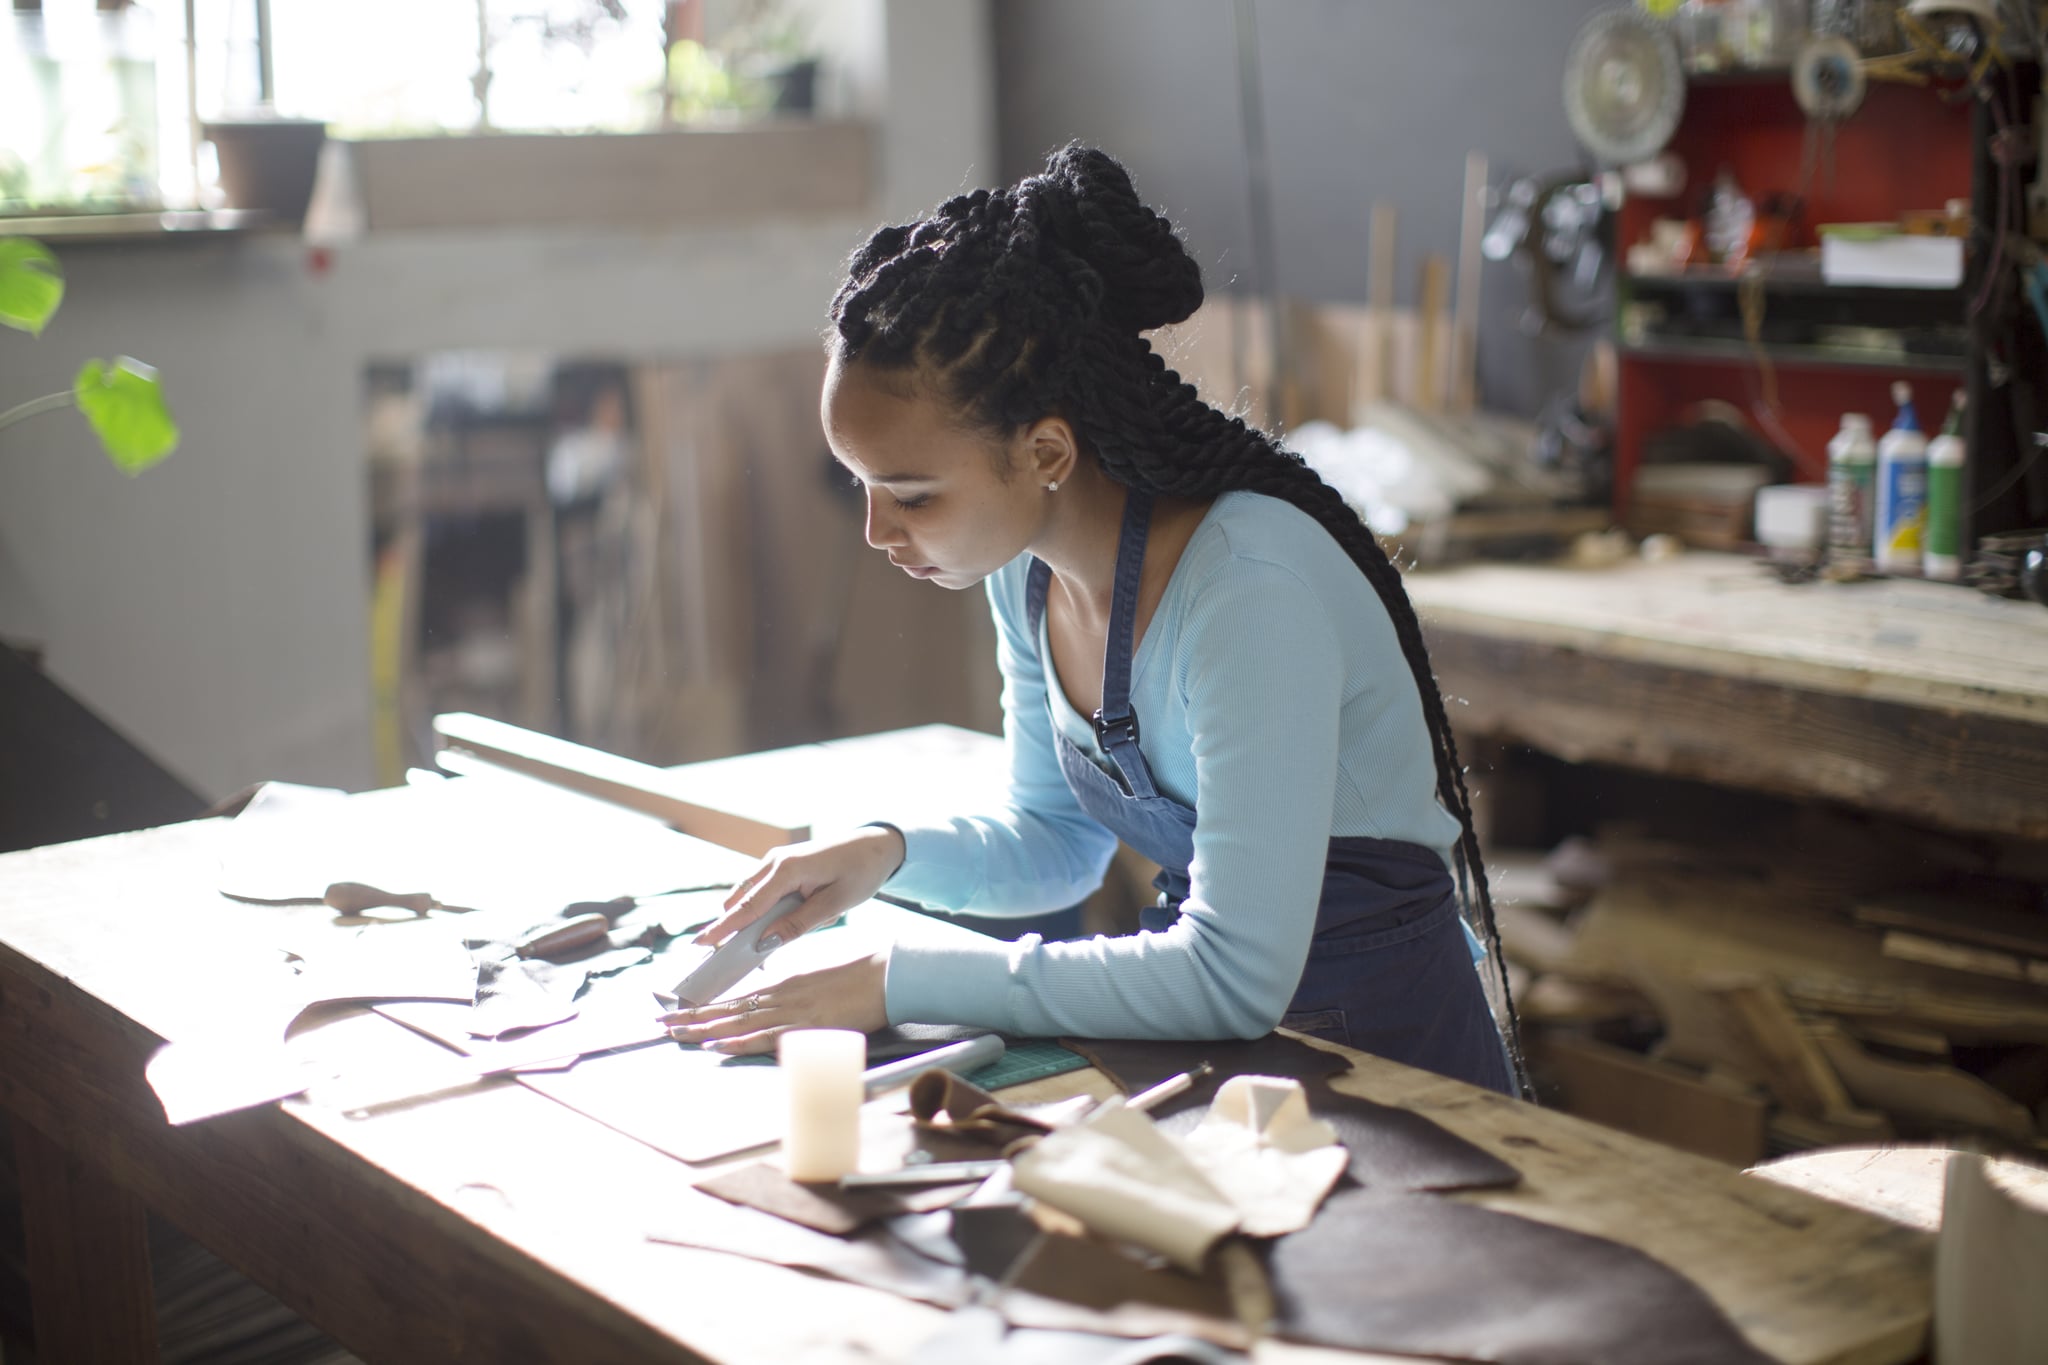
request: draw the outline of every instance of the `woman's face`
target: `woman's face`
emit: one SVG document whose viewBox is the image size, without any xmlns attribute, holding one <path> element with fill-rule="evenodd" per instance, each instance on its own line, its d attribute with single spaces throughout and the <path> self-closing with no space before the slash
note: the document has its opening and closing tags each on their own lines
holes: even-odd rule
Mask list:
<svg viewBox="0 0 2048 1365">
<path fill-rule="evenodd" d="M 827 373 L 821 399 L 821 420 L 832 451 L 865 491 L 865 539 L 907 574 L 958 590 L 975 586 L 1025 550 L 1043 530 L 1048 513 L 1046 480 L 1064 477 L 1062 470 L 1040 470 L 1047 454 L 1029 431 L 1008 444 L 959 426 L 935 398 L 879 383 L 865 367 L 834 360 Z"/>
</svg>

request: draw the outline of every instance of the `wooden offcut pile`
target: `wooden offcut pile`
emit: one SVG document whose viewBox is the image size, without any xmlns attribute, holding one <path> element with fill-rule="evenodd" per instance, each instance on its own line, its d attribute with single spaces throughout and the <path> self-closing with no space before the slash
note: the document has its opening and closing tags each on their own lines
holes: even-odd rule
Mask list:
<svg viewBox="0 0 2048 1365">
<path fill-rule="evenodd" d="M 1970 1138 L 2019 1151 L 2048 1152 L 2048 915 L 2040 881 L 2013 856 L 1930 835 L 1874 832 L 1847 818 L 1817 812 L 1763 843 L 1657 839 L 1616 827 L 1542 855 L 1498 860 L 1496 901 L 1534 1064 L 1552 1099 L 1566 1108 L 1688 1148 L 1746 1164 L 1772 1151 L 1900 1138 Z"/>
</svg>

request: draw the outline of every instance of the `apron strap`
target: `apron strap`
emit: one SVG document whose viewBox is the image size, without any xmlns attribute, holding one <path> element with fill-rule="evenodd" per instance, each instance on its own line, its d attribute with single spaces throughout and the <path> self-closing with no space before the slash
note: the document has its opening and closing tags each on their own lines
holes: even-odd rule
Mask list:
<svg viewBox="0 0 2048 1365">
<path fill-rule="evenodd" d="M 1091 720 L 1097 742 L 1123 776 L 1125 786 L 1134 797 L 1148 798 L 1157 795 L 1149 768 L 1139 749 L 1139 722 L 1129 702 L 1136 608 L 1153 499 L 1148 492 L 1132 488 L 1128 492 L 1120 534 L 1109 622 L 1105 644 L 1101 705 Z"/>
<path fill-rule="evenodd" d="M 1110 618 L 1105 643 L 1102 704 L 1091 719 L 1098 745 L 1114 765 L 1130 796 L 1147 798 L 1159 795 L 1139 746 L 1139 724 L 1129 699 L 1136 605 L 1153 500 L 1151 493 L 1134 489 L 1128 491 L 1119 540 Z M 1035 649 L 1038 645 L 1051 576 L 1050 566 L 1034 556 L 1027 576 L 1027 625 Z"/>
</svg>

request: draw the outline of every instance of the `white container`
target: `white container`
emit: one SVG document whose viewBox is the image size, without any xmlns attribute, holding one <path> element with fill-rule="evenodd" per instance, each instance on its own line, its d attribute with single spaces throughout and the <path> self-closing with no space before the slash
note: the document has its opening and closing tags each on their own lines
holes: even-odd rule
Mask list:
<svg viewBox="0 0 2048 1365">
<path fill-rule="evenodd" d="M 1830 501 L 1830 488 L 1815 484 L 1789 484 L 1763 487 L 1757 491 L 1754 507 L 1755 534 L 1757 541 L 1775 553 L 1789 555 L 1810 555 L 1819 551 L 1827 542 Z"/>
<path fill-rule="evenodd" d="M 1913 409 L 1910 386 L 1900 383 L 1893 385 L 1893 396 L 1900 406 L 1897 420 L 1878 443 L 1876 480 L 1875 555 L 1879 567 L 1889 572 L 1916 573 L 1922 571 L 1926 509 L 1928 443 Z"/>
<path fill-rule="evenodd" d="M 786 1088 L 786 1122 L 783 1152 L 786 1172 L 792 1180 L 803 1182 L 833 1181 L 859 1168 L 859 1123 L 867 1038 L 857 1030 L 813 1029 L 786 1032 L 778 1038 L 778 1058 Z"/>
<path fill-rule="evenodd" d="M 1876 445 L 1869 416 L 1861 413 L 1843 413 L 1838 432 L 1828 445 L 1829 522 L 1827 542 L 1831 558 L 1841 561 L 1867 560 L 1873 557 Z"/>
<path fill-rule="evenodd" d="M 1867 239 L 1823 233 L 1821 249 L 1821 273 L 1826 284 L 1939 289 L 1955 289 L 1963 283 L 1965 259 L 1963 238 L 1898 234 Z"/>
</svg>

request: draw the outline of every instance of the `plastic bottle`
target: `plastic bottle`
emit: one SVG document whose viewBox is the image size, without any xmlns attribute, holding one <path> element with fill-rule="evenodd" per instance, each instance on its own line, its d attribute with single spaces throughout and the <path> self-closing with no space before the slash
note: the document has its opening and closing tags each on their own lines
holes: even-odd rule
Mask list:
<svg viewBox="0 0 2048 1365">
<path fill-rule="evenodd" d="M 1863 413 L 1843 413 L 1838 433 L 1828 444 L 1828 488 L 1829 492 L 1828 555 L 1836 563 L 1861 563 L 1872 559 L 1876 447 L 1870 418 Z"/>
<path fill-rule="evenodd" d="M 1961 472 L 1966 456 L 1964 429 L 1966 394 L 1960 388 L 1954 393 L 1950 412 L 1940 434 L 1927 447 L 1927 513 L 1923 570 L 1930 579 L 1956 580 L 1961 576 Z"/>
<path fill-rule="evenodd" d="M 1899 381 L 1892 386 L 1892 395 L 1899 408 L 1893 425 L 1879 442 L 1877 452 L 1875 533 L 1877 566 L 1888 572 L 1918 573 L 1922 568 L 1927 486 L 1927 439 L 1919 425 L 1909 385 Z"/>
</svg>

